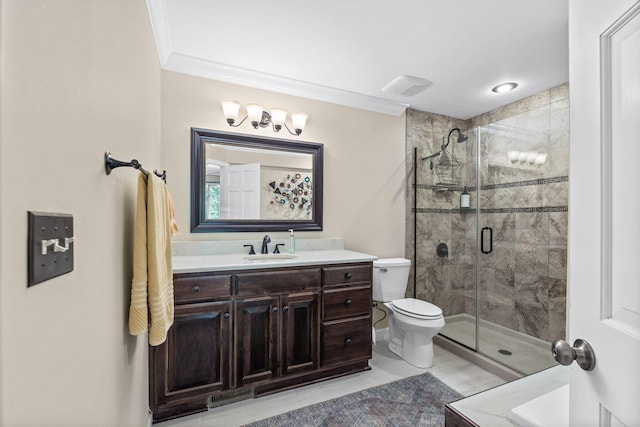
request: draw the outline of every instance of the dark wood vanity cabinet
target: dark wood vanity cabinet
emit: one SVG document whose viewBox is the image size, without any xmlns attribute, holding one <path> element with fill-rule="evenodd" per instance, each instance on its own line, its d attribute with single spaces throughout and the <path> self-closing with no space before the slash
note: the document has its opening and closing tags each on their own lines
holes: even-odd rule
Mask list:
<svg viewBox="0 0 640 427">
<path fill-rule="evenodd" d="M 279 297 L 257 297 L 236 302 L 235 333 L 235 344 L 234 348 L 237 377 L 237 386 L 249 385 L 253 383 L 271 379 L 277 377 L 278 365 L 278 317 Z"/>
<path fill-rule="evenodd" d="M 318 267 L 302 269 L 281 269 L 273 271 L 245 272 L 236 274 L 236 283 L 237 291 L 235 333 L 238 385 L 242 386 L 268 379 L 274 379 L 306 370 L 312 370 L 318 368 L 319 304 L 319 297 L 321 282 L 321 271 Z"/>
<path fill-rule="evenodd" d="M 303 293 L 289 294 L 278 297 L 261 297 L 241 300 L 236 303 L 236 319 L 235 326 L 236 342 L 235 350 L 238 372 L 238 386 L 243 386 L 308 370 L 315 370 L 318 366 L 318 338 L 319 331 L 318 316 L 319 308 L 317 291 Z"/>
<path fill-rule="evenodd" d="M 371 316 L 372 298 L 372 269 L 371 264 L 365 265 L 353 265 L 330 267 L 323 268 L 322 361 L 324 366 L 348 363 L 358 360 L 367 360 L 371 358 L 372 346 L 372 320 Z"/>
<path fill-rule="evenodd" d="M 368 360 L 371 356 L 371 262 L 344 265 L 317 266 L 207 273 L 174 274 L 175 319 L 165 344 L 150 348 L 150 403 L 155 422 L 204 410 L 221 402 L 265 394 L 351 373 L 369 369 Z"/>
<path fill-rule="evenodd" d="M 320 309 L 319 300 L 319 291 L 305 292 L 290 294 L 282 298 L 282 343 L 282 355 L 281 359 L 282 367 L 282 376 L 296 374 L 317 369 L 319 365 L 319 313 Z"/>
<path fill-rule="evenodd" d="M 206 404 L 207 397 L 221 393 L 230 388 L 231 379 L 232 345 L 232 325 L 231 274 L 175 277 L 174 282 L 175 312 L 173 325 L 168 332 L 166 343 L 156 347 L 150 347 L 149 360 L 150 405 L 154 413 L 154 420 L 170 418 L 175 414 L 192 412 Z"/>
</svg>

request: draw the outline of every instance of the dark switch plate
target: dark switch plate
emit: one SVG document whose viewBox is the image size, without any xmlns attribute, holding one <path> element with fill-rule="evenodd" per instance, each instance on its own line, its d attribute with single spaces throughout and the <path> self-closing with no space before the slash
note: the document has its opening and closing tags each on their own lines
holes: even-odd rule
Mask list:
<svg viewBox="0 0 640 427">
<path fill-rule="evenodd" d="M 32 286 L 63 274 L 71 272 L 73 269 L 74 241 L 65 245 L 65 238 L 74 238 L 72 215 L 67 214 L 36 212 L 28 211 L 28 286 Z M 54 245 L 48 245 L 43 256 L 43 241 L 58 239 L 58 246 L 69 248 L 63 252 L 54 252 Z"/>
</svg>

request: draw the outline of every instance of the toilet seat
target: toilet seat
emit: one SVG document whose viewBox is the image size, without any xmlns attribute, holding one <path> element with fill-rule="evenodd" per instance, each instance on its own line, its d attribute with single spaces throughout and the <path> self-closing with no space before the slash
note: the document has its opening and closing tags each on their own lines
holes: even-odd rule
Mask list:
<svg viewBox="0 0 640 427">
<path fill-rule="evenodd" d="M 394 300 L 390 303 L 392 310 L 410 317 L 426 320 L 429 320 L 442 318 L 443 314 L 441 309 L 435 305 L 428 302 L 412 298 L 405 298 L 403 299 Z"/>
</svg>

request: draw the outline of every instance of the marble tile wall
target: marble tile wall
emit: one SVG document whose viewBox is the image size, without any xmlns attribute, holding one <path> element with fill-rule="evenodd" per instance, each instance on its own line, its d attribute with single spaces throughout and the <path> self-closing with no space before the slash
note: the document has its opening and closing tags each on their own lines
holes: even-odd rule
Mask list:
<svg viewBox="0 0 640 427">
<path fill-rule="evenodd" d="M 406 170 L 408 186 L 407 211 L 407 257 L 413 259 L 415 250 L 416 295 L 441 307 L 446 315 L 465 313 L 475 316 L 478 309 L 480 318 L 547 341 L 565 337 L 566 280 L 569 131 L 568 84 L 565 84 L 465 121 L 415 110 L 407 110 Z M 461 128 L 473 143 L 457 144 L 451 143 L 449 147 L 461 163 L 458 173 L 459 185 L 449 191 L 436 191 L 437 176 L 421 158 L 438 151 L 443 139 L 453 127 Z M 493 251 L 476 259 L 478 235 L 477 229 L 476 200 L 477 196 L 476 171 L 480 176 L 480 226 L 493 228 Z M 506 153 L 512 150 L 547 153 L 547 161 L 542 165 L 511 163 Z M 460 191 L 467 185 L 471 198 L 471 209 L 461 210 L 459 206 Z M 436 247 L 443 242 L 449 247 L 449 257 L 441 258 L 436 255 Z M 417 185 L 414 193 L 413 168 L 414 147 L 417 155 Z M 481 151 L 480 165 L 475 162 L 477 146 Z M 413 296 L 413 273 L 407 293 Z M 414 197 L 416 206 L 414 235 Z"/>
</svg>

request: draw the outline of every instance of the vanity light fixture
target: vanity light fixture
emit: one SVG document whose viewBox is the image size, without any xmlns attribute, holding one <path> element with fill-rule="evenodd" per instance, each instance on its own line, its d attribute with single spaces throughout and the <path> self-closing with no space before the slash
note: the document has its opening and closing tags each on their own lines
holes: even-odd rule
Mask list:
<svg viewBox="0 0 640 427">
<path fill-rule="evenodd" d="M 510 162 L 515 165 L 517 163 L 524 165 L 524 164 L 531 165 L 544 165 L 547 159 L 548 153 L 528 152 L 512 151 L 508 151 L 507 155 Z"/>
<path fill-rule="evenodd" d="M 497 85 L 491 89 L 492 92 L 497 93 L 504 93 L 513 90 L 518 87 L 518 84 L 514 82 L 507 82 L 509 83 L 504 83 Z"/>
<path fill-rule="evenodd" d="M 258 104 L 248 104 L 246 108 L 248 114 L 236 124 L 239 115 L 240 105 L 237 101 L 226 100 L 222 102 L 223 113 L 228 124 L 233 127 L 238 127 L 248 118 L 252 126 L 256 129 L 259 127 L 268 127 L 270 124 L 275 132 L 279 132 L 284 126 L 290 134 L 299 136 L 305 127 L 308 115 L 302 112 L 291 114 L 291 123 L 294 130 L 293 133 L 286 123 L 286 119 L 288 114 L 286 110 L 279 108 L 272 108 L 270 113 L 264 110 L 262 106 Z"/>
</svg>

